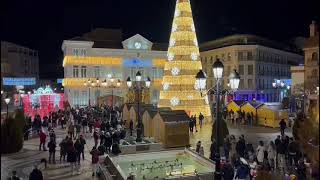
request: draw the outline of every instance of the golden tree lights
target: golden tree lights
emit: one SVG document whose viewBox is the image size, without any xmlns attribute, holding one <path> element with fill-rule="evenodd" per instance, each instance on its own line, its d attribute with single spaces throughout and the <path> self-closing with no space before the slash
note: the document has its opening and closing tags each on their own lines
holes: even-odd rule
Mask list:
<svg viewBox="0 0 320 180">
<path fill-rule="evenodd" d="M 158 107 L 169 107 L 175 110 L 185 110 L 190 115 L 199 115 L 200 112 L 206 116 L 210 116 L 210 110 L 207 97 L 201 97 L 200 93 L 195 88 L 195 75 L 202 67 L 199 57 L 200 56 L 198 44 L 189 0 L 177 0 L 176 5 L 169 43 L 169 46 L 167 56 L 167 60 L 164 66 L 164 75 L 162 81 L 163 88 L 160 92 L 160 99 L 158 103 Z"/>
</svg>

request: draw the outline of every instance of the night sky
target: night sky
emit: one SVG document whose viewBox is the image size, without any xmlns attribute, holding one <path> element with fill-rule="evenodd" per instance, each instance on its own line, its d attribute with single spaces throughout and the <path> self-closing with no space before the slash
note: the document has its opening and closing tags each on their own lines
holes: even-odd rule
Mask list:
<svg viewBox="0 0 320 180">
<path fill-rule="evenodd" d="M 168 42 L 174 10 L 175 0 L 79 0 L 75 1 L 71 0 L 7 0 L 1 2 L 1 39 L 39 50 L 40 62 L 40 77 L 45 78 L 52 78 L 63 77 L 62 70 L 62 61 L 63 57 L 61 49 L 62 40 L 82 35 L 82 34 L 88 32 L 93 28 L 122 28 L 124 35 L 124 39 L 138 33 L 153 42 Z M 199 42 L 207 41 L 228 35 L 238 33 L 250 33 L 260 35 L 267 38 L 284 42 L 296 36 L 308 36 L 309 25 L 313 19 L 319 22 L 319 18 L 316 0 L 191 0 L 192 7 L 196 30 Z"/>
</svg>

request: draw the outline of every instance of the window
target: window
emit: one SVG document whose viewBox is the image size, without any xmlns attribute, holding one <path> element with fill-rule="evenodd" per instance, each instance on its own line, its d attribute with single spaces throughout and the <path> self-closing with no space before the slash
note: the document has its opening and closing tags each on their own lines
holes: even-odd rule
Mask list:
<svg viewBox="0 0 320 180">
<path fill-rule="evenodd" d="M 238 60 L 240 60 L 240 61 L 244 60 L 244 57 L 243 52 L 238 52 Z"/>
<path fill-rule="evenodd" d="M 229 62 L 231 59 L 231 55 L 232 54 L 228 53 L 228 58 L 227 56 Z"/>
<path fill-rule="evenodd" d="M 239 89 L 243 89 L 244 87 L 244 79 L 240 79 L 239 85 Z"/>
<path fill-rule="evenodd" d="M 81 96 L 80 105 L 84 106 L 88 104 L 88 99 L 87 95 L 88 95 L 87 91 L 82 91 Z"/>
<path fill-rule="evenodd" d="M 210 62 L 212 65 L 213 63 L 213 57 L 211 55 Z"/>
<path fill-rule="evenodd" d="M 248 89 L 252 89 L 253 87 L 253 80 L 252 79 L 248 79 Z"/>
<path fill-rule="evenodd" d="M 248 75 L 253 75 L 253 65 L 248 65 Z"/>
<path fill-rule="evenodd" d="M 244 75 L 244 65 L 239 65 L 239 73 L 240 75 Z"/>
<path fill-rule="evenodd" d="M 250 50 L 247 54 L 247 59 L 249 60 L 253 60 L 253 55 L 251 51 Z"/>
<path fill-rule="evenodd" d="M 86 49 L 80 48 L 74 48 L 72 54 L 73 52 L 73 56 L 82 56 L 80 57 L 86 56 Z"/>
<path fill-rule="evenodd" d="M 94 76 L 95 78 L 99 78 L 100 76 L 100 67 L 98 66 L 94 66 Z"/>
<path fill-rule="evenodd" d="M 78 78 L 79 74 L 79 71 L 78 66 L 73 66 L 73 76 L 74 78 Z"/>
<path fill-rule="evenodd" d="M 81 66 L 81 77 L 84 78 L 86 77 L 86 66 Z"/>
</svg>

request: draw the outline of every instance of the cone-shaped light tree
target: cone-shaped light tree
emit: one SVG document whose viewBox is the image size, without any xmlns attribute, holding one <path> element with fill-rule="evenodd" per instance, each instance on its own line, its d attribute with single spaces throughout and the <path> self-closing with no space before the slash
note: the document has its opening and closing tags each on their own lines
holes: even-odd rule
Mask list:
<svg viewBox="0 0 320 180">
<path fill-rule="evenodd" d="M 190 2 L 189 0 L 177 0 L 172 27 L 167 55 L 167 62 L 165 63 L 164 72 L 162 83 L 163 88 L 160 92 L 160 99 L 158 103 L 158 107 L 169 107 L 174 110 L 185 110 L 190 115 L 197 115 L 201 112 L 204 116 L 211 117 L 210 109 L 208 103 L 208 97 L 202 97 L 195 84 L 196 80 L 195 76 L 202 67 L 200 59 L 199 49 L 192 14 Z"/>
</svg>

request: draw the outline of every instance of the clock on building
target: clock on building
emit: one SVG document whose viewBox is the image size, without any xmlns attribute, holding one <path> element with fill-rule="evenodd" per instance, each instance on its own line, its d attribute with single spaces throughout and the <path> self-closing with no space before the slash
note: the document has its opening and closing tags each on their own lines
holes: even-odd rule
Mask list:
<svg viewBox="0 0 320 180">
<path fill-rule="evenodd" d="M 134 45 L 136 49 L 140 49 L 141 47 L 141 43 L 139 42 L 135 42 Z"/>
</svg>

